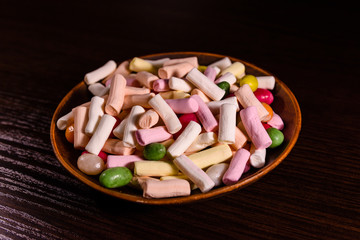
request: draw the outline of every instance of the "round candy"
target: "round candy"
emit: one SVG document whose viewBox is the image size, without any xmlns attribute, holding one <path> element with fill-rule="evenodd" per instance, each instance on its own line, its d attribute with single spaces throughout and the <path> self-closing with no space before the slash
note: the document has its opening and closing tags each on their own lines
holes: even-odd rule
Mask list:
<svg viewBox="0 0 360 240">
<path fill-rule="evenodd" d="M 115 168 L 110 168 L 103 171 L 99 177 L 99 180 L 102 185 L 107 188 L 116 188 L 121 187 L 128 184 L 131 180 L 133 176 L 131 172 L 128 168 L 124 167 L 113 167 Z"/>
<path fill-rule="evenodd" d="M 104 161 L 98 156 L 90 153 L 86 153 L 81 155 L 80 155 L 77 161 L 77 165 L 80 170 L 81 171 L 86 174 L 89 175 L 97 175 L 101 173 L 104 170 L 105 166 Z"/>
<path fill-rule="evenodd" d="M 201 65 L 199 65 L 198 68 L 199 71 L 203 73 L 207 68 L 207 66 Z"/>
<path fill-rule="evenodd" d="M 224 81 L 219 83 L 218 82 L 217 86 L 225 91 L 225 95 L 223 96 L 227 96 L 229 94 L 230 88 L 230 84 L 228 82 Z"/>
<path fill-rule="evenodd" d="M 253 92 L 257 90 L 258 86 L 258 81 L 256 77 L 252 75 L 245 75 L 244 77 L 239 80 L 240 87 L 244 85 L 244 84 L 248 84 Z"/>
<path fill-rule="evenodd" d="M 266 130 L 270 137 L 272 141 L 272 143 L 269 147 L 269 148 L 273 148 L 277 147 L 282 144 L 283 140 L 284 142 L 284 137 L 283 133 L 279 130 L 271 127 Z"/>
<path fill-rule="evenodd" d="M 266 103 L 270 105 L 273 101 L 274 99 L 273 94 L 269 90 L 261 88 L 258 88 L 254 93 L 254 94 L 259 101 L 262 102 Z"/>
<path fill-rule="evenodd" d="M 74 143 L 74 125 L 73 123 L 71 124 L 67 127 L 65 132 L 65 136 L 68 142 L 73 143 Z"/>
<path fill-rule="evenodd" d="M 160 143 L 153 143 L 146 145 L 143 152 L 144 158 L 148 160 L 158 160 L 162 159 L 165 155 L 166 153 L 166 149 L 164 145 Z"/>
<path fill-rule="evenodd" d="M 101 151 L 100 151 L 98 155 L 105 163 L 107 160 L 107 156 L 108 156 L 105 152 Z M 85 150 L 86 151 L 84 151 L 80 154 L 84 154 L 89 153 L 89 152 Z"/>
<path fill-rule="evenodd" d="M 262 120 L 262 122 L 266 122 L 270 121 L 273 116 L 274 112 L 273 114 L 273 109 L 267 104 L 263 102 L 261 103 L 269 113 L 267 117 L 266 118 Z"/>
</svg>

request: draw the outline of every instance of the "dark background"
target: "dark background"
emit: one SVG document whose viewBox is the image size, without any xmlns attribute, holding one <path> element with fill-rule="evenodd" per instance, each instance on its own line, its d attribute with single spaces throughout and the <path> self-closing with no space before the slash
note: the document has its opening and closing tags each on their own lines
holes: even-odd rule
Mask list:
<svg viewBox="0 0 360 240">
<path fill-rule="evenodd" d="M 359 98 L 358 93 L 359 43 L 358 8 L 344 1 L 305 2 L 297 3 L 290 1 L 116 1 L 12 1 L 0 0 L 0 239 L 282 239 L 360 239 L 359 148 Z M 274 170 L 256 183 L 223 197 L 196 203 L 178 206 L 150 206 L 134 204 L 109 197 L 90 188 L 73 177 L 60 164 L 53 153 L 49 135 L 51 117 L 61 99 L 90 71 L 102 65 L 110 58 L 118 62 L 137 56 L 168 51 L 201 51 L 229 55 L 250 62 L 275 74 L 293 91 L 301 107 L 303 120 L 302 131 L 295 147 L 286 159 Z"/>
</svg>

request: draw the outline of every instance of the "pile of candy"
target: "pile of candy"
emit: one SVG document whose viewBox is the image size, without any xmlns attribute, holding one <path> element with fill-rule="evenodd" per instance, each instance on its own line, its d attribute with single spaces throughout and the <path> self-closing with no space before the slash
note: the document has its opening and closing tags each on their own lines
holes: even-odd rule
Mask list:
<svg viewBox="0 0 360 240">
<path fill-rule="evenodd" d="M 187 58 L 147 60 L 136 57 L 129 61 L 125 61 L 118 65 L 113 60 L 109 61 L 103 66 L 85 75 L 84 80 L 93 96 L 90 101 L 78 106 L 57 121 L 57 127 L 65 132 L 66 139 L 73 144 L 75 149 L 85 150 L 78 159 L 77 166 L 86 175 L 99 175 L 99 181 L 104 187 L 113 188 L 131 185 L 142 189 L 144 198 L 160 198 L 190 195 L 192 189 L 199 188 L 201 192 L 207 192 L 216 186 L 236 184 L 243 174 L 251 168 L 260 168 L 265 165 L 267 148 L 277 147 L 283 142 L 284 136 L 281 131 L 285 125 L 280 116 L 273 112 L 270 106 L 274 99 L 271 91 L 275 85 L 275 78 L 271 76 L 260 76 L 246 75 L 244 63 L 232 62 L 227 56 L 207 66 L 199 66 L 197 56 Z"/>
</svg>

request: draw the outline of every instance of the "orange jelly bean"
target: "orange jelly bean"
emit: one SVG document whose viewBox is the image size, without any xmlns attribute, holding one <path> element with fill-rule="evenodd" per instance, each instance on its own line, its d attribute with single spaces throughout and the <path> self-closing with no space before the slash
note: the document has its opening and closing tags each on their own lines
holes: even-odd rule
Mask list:
<svg viewBox="0 0 360 240">
<path fill-rule="evenodd" d="M 74 143 L 74 125 L 73 123 L 71 124 L 67 127 L 65 132 L 65 136 L 68 142 L 73 143 Z"/>
<path fill-rule="evenodd" d="M 274 113 L 272 108 L 271 108 L 269 104 L 263 102 L 261 103 L 269 113 L 269 115 L 261 122 L 268 122 L 272 118 Z"/>
</svg>

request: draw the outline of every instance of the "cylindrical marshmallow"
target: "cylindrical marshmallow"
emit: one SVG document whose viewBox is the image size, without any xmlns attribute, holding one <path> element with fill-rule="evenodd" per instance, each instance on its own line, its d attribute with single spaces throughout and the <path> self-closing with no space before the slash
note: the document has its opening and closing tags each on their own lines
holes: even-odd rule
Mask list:
<svg viewBox="0 0 360 240">
<path fill-rule="evenodd" d="M 139 95 L 146 94 L 150 93 L 150 89 L 145 87 L 141 87 L 140 89 L 140 87 L 126 86 L 125 89 L 125 95 Z"/>
<path fill-rule="evenodd" d="M 261 121 L 258 116 L 256 107 L 252 106 L 250 106 L 240 111 L 240 114 L 241 120 L 246 130 L 246 131 L 255 147 L 258 149 L 260 149 L 269 147 L 272 143 L 272 141 L 265 129 L 261 123 Z"/>
<path fill-rule="evenodd" d="M 194 69 L 193 65 L 187 62 L 182 62 L 184 63 L 180 63 L 172 65 L 164 66 L 158 70 L 158 76 L 161 78 L 165 79 L 169 79 L 174 76 L 175 77 L 181 78 L 185 76 L 193 67 Z"/>
<path fill-rule="evenodd" d="M 214 131 L 218 126 L 218 123 L 214 116 L 208 107 L 201 98 L 197 95 L 194 95 L 189 98 L 195 99 L 198 104 L 198 110 L 196 113 L 196 115 L 201 123 L 206 132 L 210 132 Z"/>
<path fill-rule="evenodd" d="M 231 159 L 233 155 L 232 151 L 230 148 L 227 144 L 223 144 L 218 146 L 214 147 L 195 153 L 188 156 L 197 166 L 203 169 L 215 164 L 223 162 Z"/>
<path fill-rule="evenodd" d="M 244 147 L 248 140 L 251 140 L 249 139 L 248 139 L 246 135 L 237 127 L 235 127 L 235 142 L 229 146 L 236 150 L 238 150 L 240 148 Z"/>
<path fill-rule="evenodd" d="M 108 93 L 109 89 L 110 88 L 108 88 L 102 84 L 100 83 L 95 83 L 93 84 L 92 84 L 88 86 L 88 90 L 95 96 L 99 96 L 100 97 Z"/>
<path fill-rule="evenodd" d="M 129 65 L 129 69 L 132 71 L 137 72 L 146 71 L 152 73 L 156 73 L 156 68 L 149 62 L 143 59 L 136 57 L 134 57 L 130 63 Z"/>
<path fill-rule="evenodd" d="M 183 91 L 184 92 L 190 92 L 195 86 L 189 82 L 183 79 L 175 77 L 171 77 L 169 80 L 169 88 L 175 90 Z"/>
<path fill-rule="evenodd" d="M 216 143 L 217 141 L 217 135 L 213 132 L 204 132 L 206 133 L 201 133 L 187 149 L 186 152 L 188 153 L 192 153 L 197 152 L 203 149 Z"/>
<path fill-rule="evenodd" d="M 134 174 L 138 176 L 151 176 L 155 177 L 168 176 L 177 175 L 179 171 L 177 167 L 173 164 L 168 162 L 162 161 L 138 161 L 134 163 Z"/>
<path fill-rule="evenodd" d="M 181 172 L 187 176 L 193 183 L 197 185 L 202 192 L 207 192 L 212 189 L 215 185 L 215 184 L 209 176 L 191 160 L 186 156 L 185 155 L 181 155 L 177 157 L 176 157 L 173 162 Z"/>
<path fill-rule="evenodd" d="M 275 86 L 275 81 L 276 83 L 274 76 L 258 76 L 256 77 L 258 81 L 258 88 L 262 88 L 266 89 L 273 90 Z"/>
<path fill-rule="evenodd" d="M 269 113 L 261 103 L 256 97 L 248 84 L 245 84 L 239 88 L 235 93 L 235 95 L 239 101 L 242 107 L 245 108 L 252 106 L 256 107 L 258 115 L 261 121 L 265 119 L 269 114 Z"/>
<path fill-rule="evenodd" d="M 235 77 L 239 79 L 240 78 L 244 76 L 245 70 L 245 65 L 243 63 L 239 62 L 235 62 L 221 72 L 221 75 L 223 75 L 228 72 L 232 73 Z"/>
<path fill-rule="evenodd" d="M 186 79 L 190 81 L 191 83 L 197 87 L 205 94 L 210 98 L 216 101 L 221 100 L 225 94 L 225 91 L 217 86 L 215 83 L 208 78 L 196 68 L 194 68 L 186 75 Z"/>
<path fill-rule="evenodd" d="M 159 79 L 157 76 L 149 72 L 145 71 L 141 71 L 136 74 L 136 80 L 144 86 L 150 89 L 154 88 L 153 87 L 153 82 Z"/>
<path fill-rule="evenodd" d="M 174 158 L 179 156 L 185 152 L 188 148 L 194 141 L 197 138 L 201 131 L 201 126 L 197 123 L 193 121 L 190 121 L 190 122 L 184 130 L 178 137 L 175 141 L 167 150 L 168 154 L 172 157 Z"/>
<path fill-rule="evenodd" d="M 256 168 L 261 168 L 265 165 L 266 155 L 266 149 L 256 149 L 254 145 L 255 144 L 252 144 L 250 150 L 250 162 L 251 166 L 255 167 Z"/>
<path fill-rule="evenodd" d="M 103 107 L 104 103 L 104 99 L 100 97 L 96 96 L 94 96 L 93 98 L 92 96 L 91 103 L 89 108 L 88 117 L 88 121 L 85 129 L 85 133 L 91 136 L 94 132 L 99 123 L 101 118 L 104 114 Z"/>
<path fill-rule="evenodd" d="M 222 180 L 225 185 L 232 185 L 236 183 L 240 179 L 242 174 L 243 174 L 245 167 L 250 156 L 250 152 L 245 149 L 241 148 L 236 153 L 232 159 L 230 163 L 229 167 L 225 173 Z"/>
<path fill-rule="evenodd" d="M 148 198 L 164 198 L 173 197 L 186 196 L 190 195 L 191 191 L 190 185 L 188 181 L 183 179 L 171 179 L 167 180 L 158 181 L 154 180 L 147 180 L 142 184 L 143 192 L 143 197 Z"/>
<path fill-rule="evenodd" d="M 86 145 L 85 149 L 90 153 L 97 155 L 99 154 L 110 134 L 116 122 L 116 118 L 110 115 L 106 114 L 104 114 L 101 119 L 99 124 L 87 145 Z"/>
<path fill-rule="evenodd" d="M 230 72 L 228 72 L 226 73 L 217 79 L 216 78 L 215 84 L 217 84 L 221 82 L 227 82 L 231 85 L 235 84 L 237 80 L 235 76 Z"/>
<path fill-rule="evenodd" d="M 191 64 L 192 66 L 197 68 L 198 66 L 198 59 L 195 55 L 194 57 L 180 58 L 175 59 L 171 59 L 167 61 L 164 62 L 163 66 L 166 66 L 173 65 L 186 62 L 187 63 Z"/>
<path fill-rule="evenodd" d="M 133 106 L 131 110 L 124 129 L 123 140 L 125 146 L 131 147 L 135 147 L 135 142 L 136 136 L 135 138 L 135 133 L 138 129 L 137 124 L 140 117 L 145 111 L 143 107 L 136 105 L 137 106 Z"/>
<path fill-rule="evenodd" d="M 149 104 L 149 100 L 153 98 L 156 95 L 153 93 L 148 93 L 148 94 L 130 95 L 126 95 L 124 98 L 124 102 L 122 110 L 123 109 L 127 109 L 131 108 L 136 105 L 142 106 L 144 108 L 151 108 L 151 106 Z"/>
<path fill-rule="evenodd" d="M 146 61 L 153 65 L 155 68 L 159 68 L 163 66 L 164 62 L 168 61 L 169 60 L 171 59 L 169 58 L 162 58 L 160 59 L 155 60 L 151 60 L 145 59 L 145 61 Z"/>
<path fill-rule="evenodd" d="M 222 184 L 223 183 L 222 180 L 223 176 L 227 170 L 229 166 L 229 164 L 227 163 L 218 163 L 220 164 L 215 164 L 211 166 L 206 170 L 206 174 L 214 181 L 216 187 Z"/>
<path fill-rule="evenodd" d="M 215 69 L 212 67 L 207 67 L 205 71 L 204 70 L 204 75 L 210 80 L 213 82 L 215 81 L 217 73 Z"/>
<path fill-rule="evenodd" d="M 129 69 L 129 61 L 123 61 L 123 62 L 119 64 L 115 71 L 106 77 L 102 82 L 106 84 L 107 80 L 108 81 L 112 82 L 111 81 L 114 77 L 116 74 L 120 74 L 124 76 L 128 76 L 131 72 Z"/>
<path fill-rule="evenodd" d="M 133 169 L 134 167 L 134 162 L 139 161 L 143 161 L 145 160 L 136 155 L 109 155 L 107 159 L 106 168 L 122 167 L 126 167 L 130 169 Z"/>
<path fill-rule="evenodd" d="M 102 151 L 103 151 L 110 154 L 123 155 L 130 155 L 134 153 L 135 149 L 135 148 L 125 146 L 123 141 L 117 139 L 113 139 L 109 138 L 110 139 L 107 139 L 102 149 Z"/>
<path fill-rule="evenodd" d="M 72 110 L 73 114 L 74 122 L 74 148 L 77 149 L 84 149 L 86 145 L 89 141 L 89 137 L 86 135 L 85 130 L 86 125 L 88 121 L 88 108 L 86 107 L 80 106 L 78 107 L 77 107 Z"/>
<path fill-rule="evenodd" d="M 145 112 L 145 113 L 140 116 L 138 124 L 142 129 L 148 129 L 152 127 L 157 124 L 159 120 L 159 116 L 155 110 L 150 109 Z"/>
<path fill-rule="evenodd" d="M 115 116 L 117 116 L 120 112 L 122 108 L 124 101 L 126 83 L 126 79 L 121 75 L 120 74 L 116 74 L 111 82 L 109 95 L 105 106 L 105 112 L 110 115 Z"/>
<path fill-rule="evenodd" d="M 176 114 L 184 114 L 197 112 L 199 107 L 197 101 L 192 98 L 184 98 L 182 99 L 167 99 L 165 100 L 166 102 L 172 109 Z"/>
<path fill-rule="evenodd" d="M 121 121 L 119 125 L 115 128 L 114 128 L 113 132 L 114 136 L 115 136 L 120 139 L 124 138 L 123 137 L 124 131 L 127 121 L 128 118 L 127 117 Z"/>
<path fill-rule="evenodd" d="M 171 108 L 159 94 L 158 94 L 152 98 L 149 102 L 150 106 L 152 106 L 155 111 L 157 112 L 164 122 L 168 130 L 172 135 L 180 130 L 182 126 L 178 118 L 174 112 Z"/>
<path fill-rule="evenodd" d="M 89 85 L 99 81 L 104 78 L 110 74 L 116 69 L 116 65 L 115 61 L 111 60 L 106 63 L 106 64 L 99 68 L 93 71 L 86 74 L 84 78 L 85 83 Z"/>
<path fill-rule="evenodd" d="M 266 123 L 268 124 L 272 127 L 278 129 L 278 130 L 282 130 L 284 127 L 284 123 L 282 119 L 279 115 L 274 112 L 273 115 L 273 117 Z"/>
<path fill-rule="evenodd" d="M 158 79 L 153 82 L 152 88 L 153 88 L 155 92 L 163 92 L 168 91 L 170 90 L 168 82 L 170 81 L 166 79 Z"/>
<path fill-rule="evenodd" d="M 219 128 L 218 135 L 218 142 L 222 143 L 231 144 L 235 143 L 235 138 L 236 118 L 236 105 L 232 104 L 226 103 L 221 105 L 220 110 Z"/>
<path fill-rule="evenodd" d="M 205 95 L 200 89 L 195 88 L 195 90 L 194 88 L 191 92 L 191 95 L 197 95 L 206 103 L 213 101 Z"/>
<path fill-rule="evenodd" d="M 65 130 L 69 123 L 73 121 L 74 118 L 73 111 L 70 111 L 70 112 L 66 114 L 58 119 L 56 125 L 59 130 Z"/>
<path fill-rule="evenodd" d="M 145 146 L 151 143 L 156 143 L 164 141 L 170 139 L 172 136 L 173 135 L 168 132 L 167 132 L 165 127 L 163 126 L 158 126 L 160 127 L 156 127 L 148 129 L 138 129 L 135 133 L 136 139 L 139 145 L 144 146 Z"/>
<path fill-rule="evenodd" d="M 221 69 L 219 70 L 223 70 L 225 69 L 231 65 L 231 60 L 227 57 L 225 57 L 221 59 L 212 63 L 213 64 L 208 65 L 208 67 L 217 67 Z"/>
<path fill-rule="evenodd" d="M 219 101 L 212 101 L 208 103 L 207 104 L 208 107 L 213 114 L 216 115 L 220 113 L 220 109 L 221 105 L 226 104 L 224 103 L 232 104 L 236 106 L 236 111 L 238 111 L 240 110 L 238 102 L 236 97 L 234 95 L 233 97 L 229 97 Z"/>
</svg>

